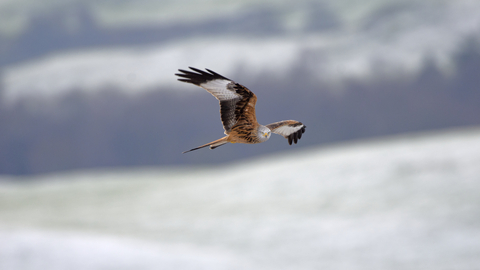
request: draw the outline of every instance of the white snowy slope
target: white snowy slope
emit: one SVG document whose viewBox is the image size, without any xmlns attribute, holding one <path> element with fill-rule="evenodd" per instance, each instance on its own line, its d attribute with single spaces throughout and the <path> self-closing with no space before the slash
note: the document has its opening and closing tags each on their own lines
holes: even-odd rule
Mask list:
<svg viewBox="0 0 480 270">
<path fill-rule="evenodd" d="M 291 29 L 282 35 L 251 36 L 233 33 L 227 35 L 187 36 L 168 43 L 137 47 L 97 49 L 52 53 L 42 58 L 11 65 L 4 68 L 0 80 L 4 89 L 4 98 L 9 102 L 34 95 L 50 97 L 73 90 L 97 91 L 106 87 L 113 87 L 134 93 L 160 86 L 167 90 L 177 83 L 173 75 L 177 69 L 189 66 L 212 69 L 226 76 L 232 76 L 240 70 L 250 77 L 272 74 L 282 77 L 294 67 L 299 65 L 312 72 L 311 77 L 331 83 L 338 83 L 347 78 L 371 79 L 387 76 L 407 76 L 416 72 L 425 64 L 425 59 L 429 58 L 446 72 L 452 72 L 452 58 L 468 37 L 478 36 L 480 28 L 480 1 L 462 0 L 434 1 L 373 0 L 360 2 L 345 0 L 323 3 L 338 17 L 341 26 L 335 30 L 323 32 L 294 30 L 302 25 L 302 19 L 308 11 L 308 1 L 302 4 L 290 1 L 273 1 L 279 13 L 284 17 L 284 29 Z M 196 23 L 215 18 L 221 18 L 229 14 L 255 8 L 260 3 L 246 2 L 241 4 L 231 1 L 219 7 L 215 0 L 200 4 L 202 9 L 217 10 L 216 14 L 198 12 L 192 2 L 178 1 L 173 4 L 153 10 L 167 11 L 179 18 L 185 18 L 192 12 L 210 15 L 205 18 L 196 18 Z M 396 10 L 393 14 L 380 18 L 376 17 L 379 10 Z M 151 6 L 144 1 L 138 8 Z M 265 1 L 265 5 L 270 6 L 272 1 Z"/>
<path fill-rule="evenodd" d="M 111 269 L 406 269 L 476 269 L 480 264 L 480 135 L 480 129 L 465 129 L 426 134 L 414 134 L 374 141 L 360 142 L 262 158 L 215 168 L 191 169 L 145 169 L 111 172 L 94 171 L 21 178 L 3 177 L 0 183 L 0 269 Z"/>
</svg>

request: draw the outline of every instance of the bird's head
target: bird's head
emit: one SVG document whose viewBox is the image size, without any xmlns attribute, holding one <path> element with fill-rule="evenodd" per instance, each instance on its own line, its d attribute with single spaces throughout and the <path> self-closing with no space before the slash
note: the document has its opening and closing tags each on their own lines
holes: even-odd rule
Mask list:
<svg viewBox="0 0 480 270">
<path fill-rule="evenodd" d="M 263 142 L 269 139 L 271 135 L 271 130 L 265 126 L 260 126 L 258 129 L 258 138 Z"/>
</svg>

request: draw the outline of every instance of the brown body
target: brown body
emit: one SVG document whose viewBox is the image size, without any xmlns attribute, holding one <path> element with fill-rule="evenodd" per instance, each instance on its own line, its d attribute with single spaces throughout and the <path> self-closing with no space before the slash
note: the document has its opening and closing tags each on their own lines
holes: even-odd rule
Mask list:
<svg viewBox="0 0 480 270">
<path fill-rule="evenodd" d="M 227 138 L 228 142 L 235 143 L 241 143 L 254 144 L 259 142 L 257 135 L 258 134 L 257 129 L 260 125 L 258 123 L 256 119 L 255 108 L 257 97 L 254 95 L 250 97 L 245 107 L 244 108 L 243 112 L 238 119 L 238 121 L 231 129 L 227 134 Z"/>
</svg>

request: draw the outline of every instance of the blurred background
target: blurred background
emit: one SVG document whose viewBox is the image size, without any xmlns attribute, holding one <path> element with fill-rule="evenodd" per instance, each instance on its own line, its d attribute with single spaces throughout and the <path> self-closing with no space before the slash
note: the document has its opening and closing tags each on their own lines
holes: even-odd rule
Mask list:
<svg viewBox="0 0 480 270">
<path fill-rule="evenodd" d="M 480 179 L 480 45 L 480 1 L 472 0 L 283 0 L 279 1 L 189 0 L 47 0 L 0 0 L 0 269 L 320 269 L 475 269 L 480 267 Z M 208 68 L 250 88 L 257 96 L 257 118 L 261 124 L 290 119 L 302 121 L 308 128 L 298 145 L 290 146 L 282 136 L 273 136 L 267 143 L 256 145 L 232 145 L 184 154 L 180 153 L 223 136 L 218 101 L 201 88 L 178 82 L 174 73 L 187 67 Z"/>
</svg>

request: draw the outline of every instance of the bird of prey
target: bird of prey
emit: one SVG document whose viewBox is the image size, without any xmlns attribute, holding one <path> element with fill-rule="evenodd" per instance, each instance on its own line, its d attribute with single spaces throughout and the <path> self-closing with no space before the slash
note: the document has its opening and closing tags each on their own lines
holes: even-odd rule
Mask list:
<svg viewBox="0 0 480 270">
<path fill-rule="evenodd" d="M 184 152 L 185 153 L 207 147 L 214 149 L 227 143 L 241 143 L 252 144 L 264 142 L 270 138 L 271 132 L 281 135 L 287 139 L 289 144 L 296 143 L 302 136 L 305 131 L 306 126 L 300 122 L 293 120 L 288 120 L 277 122 L 264 126 L 259 124 L 256 119 L 255 106 L 257 99 L 256 95 L 244 86 L 208 69 L 205 71 L 190 67 L 191 71 L 179 69 L 179 73 L 175 74 L 179 81 L 190 83 L 202 87 L 219 100 L 221 119 L 224 129 L 225 136 L 219 139 Z"/>
</svg>

